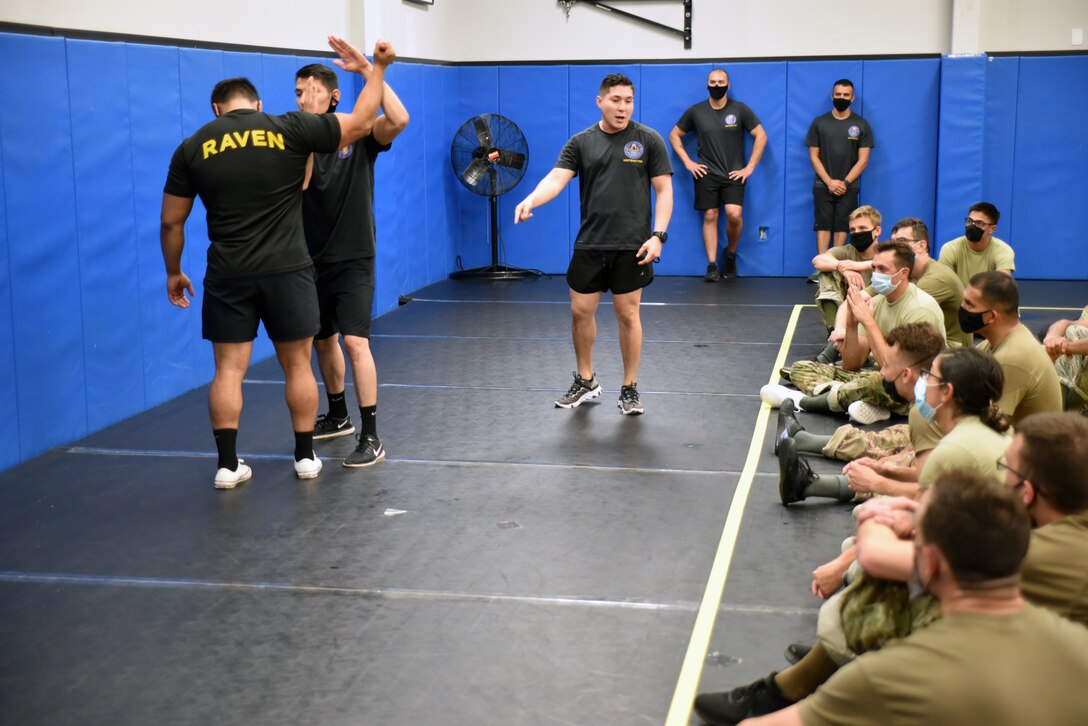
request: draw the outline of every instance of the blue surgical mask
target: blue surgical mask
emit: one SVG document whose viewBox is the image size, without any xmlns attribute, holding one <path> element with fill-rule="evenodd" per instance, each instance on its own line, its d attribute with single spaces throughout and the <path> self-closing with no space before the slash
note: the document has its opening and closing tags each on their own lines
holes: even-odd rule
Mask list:
<svg viewBox="0 0 1088 726">
<path fill-rule="evenodd" d="M 890 275 L 873 271 L 871 278 L 871 285 L 876 293 L 882 295 L 886 295 L 894 292 L 897 286 L 892 281 L 894 274 Z"/>
<path fill-rule="evenodd" d="M 919 377 L 916 382 L 914 388 L 914 393 L 915 405 L 919 413 L 926 422 L 932 422 L 937 410 L 941 404 L 936 407 L 931 406 L 926 400 L 926 395 L 928 388 L 928 384 L 924 378 Z"/>
</svg>

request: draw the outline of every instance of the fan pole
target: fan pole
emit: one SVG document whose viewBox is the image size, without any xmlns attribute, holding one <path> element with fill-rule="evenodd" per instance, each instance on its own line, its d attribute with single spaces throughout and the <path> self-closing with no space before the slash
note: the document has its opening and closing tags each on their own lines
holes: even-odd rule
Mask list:
<svg viewBox="0 0 1088 726">
<path fill-rule="evenodd" d="M 488 195 L 490 207 L 490 232 L 491 266 L 455 271 L 450 274 L 450 279 L 478 279 L 495 280 L 518 279 L 543 276 L 541 272 L 507 265 L 499 263 L 499 225 L 497 195 Z M 495 170 L 491 167 L 490 172 L 491 189 L 495 190 Z"/>
</svg>

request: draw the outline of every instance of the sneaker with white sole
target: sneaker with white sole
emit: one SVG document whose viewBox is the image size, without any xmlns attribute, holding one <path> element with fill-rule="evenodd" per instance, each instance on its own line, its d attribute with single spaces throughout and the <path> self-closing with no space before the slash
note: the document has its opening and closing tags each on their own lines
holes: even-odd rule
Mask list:
<svg viewBox="0 0 1088 726">
<path fill-rule="evenodd" d="M 848 406 L 847 413 L 850 419 L 859 424 L 866 425 L 889 419 L 892 414 L 888 409 L 860 400 L 852 403 Z"/>
<path fill-rule="evenodd" d="M 644 413 L 644 407 L 641 403 L 637 388 L 637 383 L 622 386 L 619 398 L 617 404 L 623 415 L 640 415 Z"/>
<path fill-rule="evenodd" d="M 801 391 L 777 384 L 769 384 L 762 387 L 760 391 L 760 397 L 762 401 L 772 408 L 780 408 L 783 402 L 787 400 L 793 400 L 797 408 L 801 409 L 800 402 L 806 395 Z"/>
<path fill-rule="evenodd" d="M 596 380 L 594 373 L 589 380 L 583 379 L 576 370 L 573 374 L 574 380 L 568 392 L 554 403 L 556 407 L 570 409 L 575 408 L 586 401 L 599 397 L 603 392 Z"/>
<path fill-rule="evenodd" d="M 359 443 L 354 451 L 345 458 L 342 465 L 349 468 L 358 468 L 371 466 L 385 459 L 385 451 L 383 445 L 377 437 L 372 435 L 358 435 L 357 439 Z"/>
<path fill-rule="evenodd" d="M 239 484 L 249 480 L 252 475 L 252 471 L 250 467 L 244 464 L 244 460 L 239 458 L 237 468 L 233 471 L 226 468 L 221 468 L 217 471 L 214 482 L 215 489 L 233 489 Z"/>
<path fill-rule="evenodd" d="M 298 479 L 312 479 L 317 477 L 321 471 L 323 466 L 321 461 L 315 454 L 310 458 L 294 461 L 294 466 Z"/>
<path fill-rule="evenodd" d="M 322 414 L 317 417 L 314 429 L 313 440 L 322 440 L 345 436 L 355 433 L 355 430 L 350 418 L 338 419 L 326 414 Z"/>
</svg>

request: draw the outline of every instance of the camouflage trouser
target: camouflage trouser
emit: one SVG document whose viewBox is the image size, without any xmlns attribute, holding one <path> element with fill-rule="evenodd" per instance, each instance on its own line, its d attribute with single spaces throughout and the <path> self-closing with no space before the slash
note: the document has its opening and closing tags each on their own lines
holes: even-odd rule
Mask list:
<svg viewBox="0 0 1088 726">
<path fill-rule="evenodd" d="M 846 300 L 847 284 L 843 276 L 838 272 L 831 272 L 820 272 L 818 276 L 818 288 L 816 296 L 816 303 L 822 313 L 824 325 L 833 328 L 838 307 Z"/>
<path fill-rule="evenodd" d="M 913 455 L 908 424 L 896 424 L 879 431 L 863 431 L 851 425 L 847 424 L 838 428 L 822 451 L 823 457 L 844 461 L 851 461 L 863 457 L 880 458 L 899 454 L 903 454 L 908 461 Z"/>
<path fill-rule="evenodd" d="M 837 412 L 845 412 L 850 404 L 856 401 L 863 400 L 871 404 L 885 408 L 900 416 L 905 416 L 909 410 L 909 403 L 892 399 L 884 389 L 880 373 L 872 370 L 848 371 L 839 367 L 812 361 L 799 361 L 790 368 L 790 381 L 800 390 L 809 396 L 829 393 L 828 403 L 831 410 Z"/>
<path fill-rule="evenodd" d="M 1088 400 L 1088 355 L 1079 354 L 1071 356 L 1061 356 L 1054 363 L 1060 381 L 1083 400 Z M 1088 328 L 1080 325 L 1069 325 L 1064 336 L 1071 341 L 1088 340 Z"/>
</svg>

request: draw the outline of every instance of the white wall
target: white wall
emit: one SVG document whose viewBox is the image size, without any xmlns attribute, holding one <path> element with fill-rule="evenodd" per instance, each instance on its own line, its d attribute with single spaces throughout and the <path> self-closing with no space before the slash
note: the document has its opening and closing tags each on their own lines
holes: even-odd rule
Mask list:
<svg viewBox="0 0 1088 726">
<path fill-rule="evenodd" d="M 430 8 L 399 0 L 315 0 L 302 4 L 285 0 L 189 0 L 183 3 L 148 0 L 0 0 L 0 21 L 53 27 L 301 50 L 326 50 L 325 35 L 341 34 L 370 48 L 378 37 L 392 40 L 401 56 L 452 61 L 563 61 L 580 60 L 837 56 L 997 51 L 1072 50 L 1070 31 L 1074 26 L 1088 30 L 1088 0 L 705 0 L 693 1 L 693 48 L 685 51 L 680 39 L 578 2 L 567 17 L 556 0 L 436 0 Z M 619 0 L 616 6 L 678 28 L 683 24 L 681 2 L 625 3 Z M 952 47 L 952 16 L 969 22 L 959 30 L 967 41 Z"/>
</svg>

